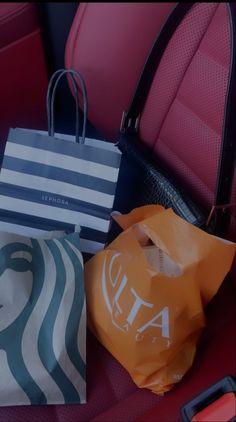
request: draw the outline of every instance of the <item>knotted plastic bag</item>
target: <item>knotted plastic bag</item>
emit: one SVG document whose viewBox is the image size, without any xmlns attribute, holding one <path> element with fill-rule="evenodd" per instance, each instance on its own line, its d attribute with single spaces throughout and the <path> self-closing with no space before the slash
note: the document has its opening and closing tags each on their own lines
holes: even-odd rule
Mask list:
<svg viewBox="0 0 236 422">
<path fill-rule="evenodd" d="M 98 339 L 129 372 L 134 382 L 140 387 L 149 389 L 158 394 L 162 394 L 167 391 L 180 380 L 192 364 L 200 335 L 205 325 L 204 307 L 215 295 L 231 266 L 236 248 L 235 244 L 210 235 L 188 223 L 179 217 L 170 209 L 165 209 L 159 206 L 146 206 L 134 210 L 129 214 L 114 218 L 124 230 L 105 250 L 98 253 L 85 265 L 85 273 L 89 326 Z"/>
</svg>

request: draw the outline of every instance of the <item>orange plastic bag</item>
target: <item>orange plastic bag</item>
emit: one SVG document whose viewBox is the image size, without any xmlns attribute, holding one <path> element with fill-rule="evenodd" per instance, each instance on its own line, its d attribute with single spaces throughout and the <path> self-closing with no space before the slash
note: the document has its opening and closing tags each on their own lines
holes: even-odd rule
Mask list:
<svg viewBox="0 0 236 422">
<path fill-rule="evenodd" d="M 85 273 L 89 326 L 99 340 L 127 370 L 136 384 L 140 387 L 151 389 L 154 393 L 161 394 L 167 391 L 182 378 L 193 362 L 199 337 L 205 324 L 204 307 L 216 293 L 231 266 L 236 249 L 236 245 L 210 235 L 188 223 L 179 217 L 170 209 L 165 209 L 157 205 L 142 207 L 134 210 L 129 214 L 114 218 L 124 230 L 105 250 L 98 253 L 85 265 Z"/>
</svg>

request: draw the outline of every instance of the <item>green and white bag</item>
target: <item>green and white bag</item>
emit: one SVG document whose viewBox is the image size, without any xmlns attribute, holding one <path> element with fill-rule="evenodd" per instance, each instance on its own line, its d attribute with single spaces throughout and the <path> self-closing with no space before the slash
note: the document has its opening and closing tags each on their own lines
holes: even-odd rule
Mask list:
<svg viewBox="0 0 236 422">
<path fill-rule="evenodd" d="M 0 232 L 0 405 L 58 404 L 79 403 L 86 403 L 86 306 L 85 302 L 83 262 L 80 250 L 80 236 L 79 231 L 68 235 L 48 232 L 45 239 L 35 239 L 8 233 Z"/>
</svg>

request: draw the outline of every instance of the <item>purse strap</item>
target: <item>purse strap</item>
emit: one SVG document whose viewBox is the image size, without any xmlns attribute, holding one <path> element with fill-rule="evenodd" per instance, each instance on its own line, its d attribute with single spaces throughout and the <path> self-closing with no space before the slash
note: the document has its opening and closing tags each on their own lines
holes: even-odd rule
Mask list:
<svg viewBox="0 0 236 422">
<path fill-rule="evenodd" d="M 137 132 L 139 117 L 143 109 L 148 96 L 148 94 L 158 66 L 162 58 L 164 52 L 173 34 L 187 13 L 195 3 L 183 2 L 177 4 L 173 10 L 169 15 L 161 30 L 158 34 L 155 40 L 142 71 L 141 76 L 138 83 L 128 112 L 123 113 L 121 125 L 121 132 Z"/>
<path fill-rule="evenodd" d="M 88 99 L 86 87 L 83 77 L 80 73 L 72 69 L 58 69 L 51 77 L 48 86 L 46 101 L 47 112 L 48 124 L 48 132 L 49 136 L 54 136 L 55 131 L 54 126 L 54 109 L 56 90 L 59 82 L 64 75 L 69 75 L 72 85 L 75 96 L 76 106 L 76 125 L 75 134 L 76 142 L 83 144 L 85 143 L 86 130 L 88 109 Z M 81 87 L 82 92 L 83 96 L 83 111 L 84 113 L 82 134 L 81 141 L 79 135 L 79 99 L 78 86 L 77 79 Z"/>
<path fill-rule="evenodd" d="M 214 203 L 212 207 L 205 226 L 208 227 L 214 218 L 215 233 L 220 236 L 225 236 L 230 223 L 230 203 L 234 172 L 236 152 L 236 122 L 235 115 L 236 93 L 236 56 L 235 52 L 236 38 L 236 4 L 232 3 L 228 3 L 228 7 L 231 31 L 231 58 L 227 96 L 227 103 L 225 109 L 224 123 L 221 148 L 218 166 Z M 128 111 L 123 113 L 120 129 L 121 133 L 126 133 L 133 134 L 138 132 L 139 119 L 148 96 L 158 65 L 159 65 L 165 50 L 171 38 L 178 26 L 195 3 L 178 3 L 168 17 L 155 41 L 145 64 L 137 86 L 136 91 Z"/>
</svg>

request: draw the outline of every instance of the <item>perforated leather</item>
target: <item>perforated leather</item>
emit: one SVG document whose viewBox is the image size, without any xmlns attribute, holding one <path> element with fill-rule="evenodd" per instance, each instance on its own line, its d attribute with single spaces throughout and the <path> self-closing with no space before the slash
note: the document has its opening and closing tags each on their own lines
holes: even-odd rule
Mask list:
<svg viewBox="0 0 236 422">
<path fill-rule="evenodd" d="M 209 3 L 204 3 L 194 6 L 177 30 L 169 44 L 155 76 L 141 120 L 140 127 L 140 135 L 144 142 L 151 147 L 158 156 L 179 176 L 182 181 L 204 205 L 209 206 L 213 201 L 218 160 L 221 142 L 224 114 L 224 109 L 228 79 L 230 56 L 230 41 L 229 20 L 225 4 Z"/>
</svg>

